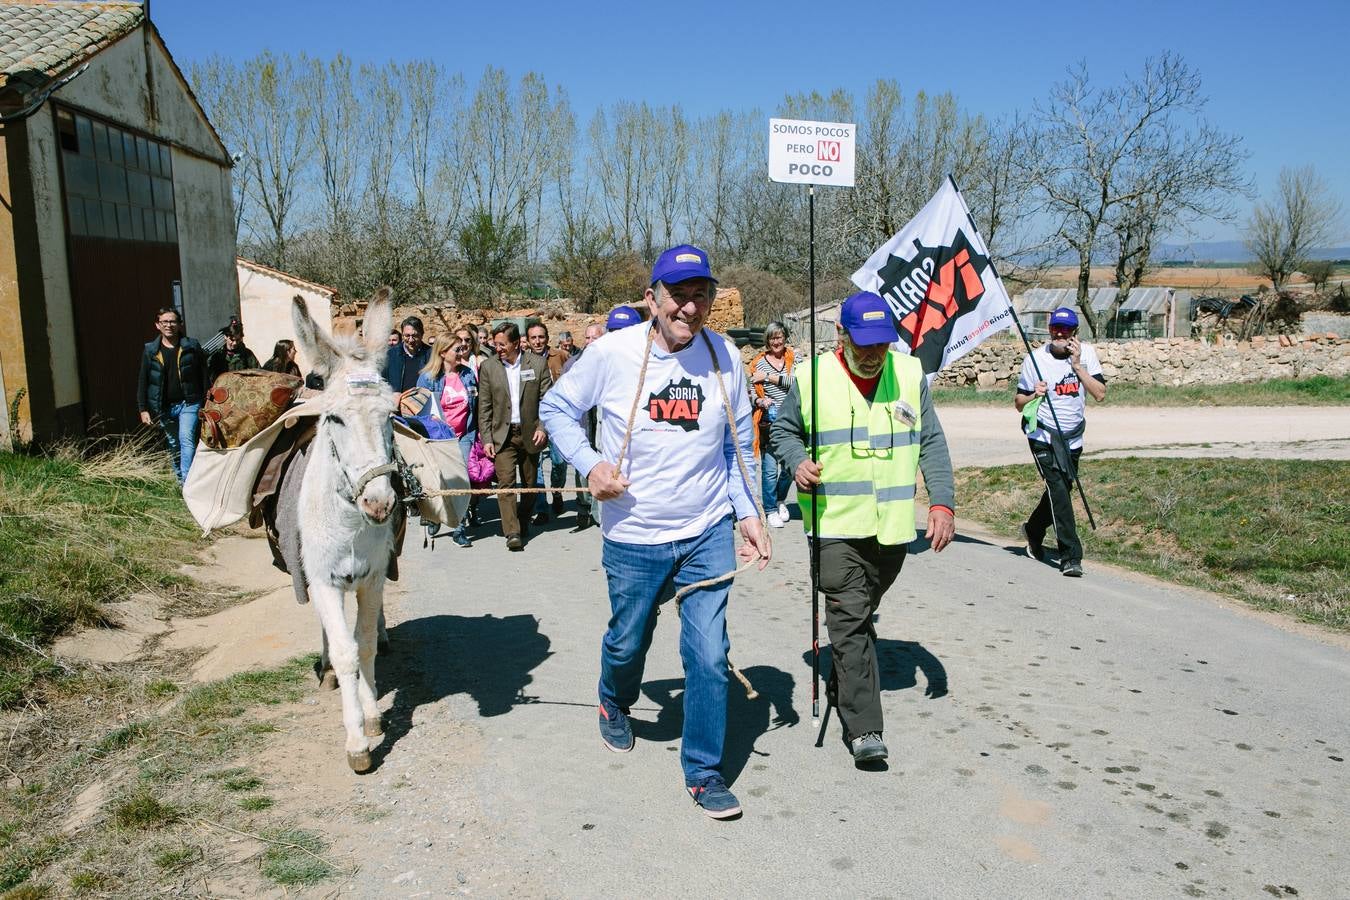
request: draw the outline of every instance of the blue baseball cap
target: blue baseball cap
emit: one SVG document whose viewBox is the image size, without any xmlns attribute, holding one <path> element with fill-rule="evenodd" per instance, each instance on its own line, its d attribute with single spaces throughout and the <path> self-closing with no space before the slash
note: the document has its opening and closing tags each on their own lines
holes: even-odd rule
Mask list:
<svg viewBox="0 0 1350 900">
<path fill-rule="evenodd" d="M 607 331 L 614 331 L 638 324 L 642 321 L 640 315 L 634 307 L 624 305 L 613 308 L 608 315 L 606 325 Z"/>
<path fill-rule="evenodd" d="M 1049 317 L 1048 325 L 1075 328 L 1079 327 L 1079 321 L 1076 313 L 1073 309 L 1066 307 L 1061 307 L 1054 310 Z"/>
<path fill-rule="evenodd" d="M 659 281 L 665 284 L 674 284 L 694 278 L 705 278 L 717 283 L 711 271 L 707 254 L 699 248 L 686 244 L 673 247 L 663 252 L 654 264 L 651 275 L 651 285 Z"/>
<path fill-rule="evenodd" d="M 840 315 L 840 324 L 844 327 L 855 344 L 862 345 L 871 345 L 897 342 L 899 338 L 892 314 L 886 301 L 875 293 L 861 292 L 850 296 L 843 303 Z"/>
</svg>

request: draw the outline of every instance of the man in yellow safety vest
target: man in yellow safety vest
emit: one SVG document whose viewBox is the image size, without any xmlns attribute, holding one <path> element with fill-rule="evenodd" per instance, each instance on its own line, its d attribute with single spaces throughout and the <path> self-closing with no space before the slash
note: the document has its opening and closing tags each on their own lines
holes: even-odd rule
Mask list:
<svg viewBox="0 0 1350 900">
<path fill-rule="evenodd" d="M 935 553 L 947 547 L 954 534 L 954 485 L 950 457 L 919 360 L 890 350 L 898 336 L 889 308 L 879 295 L 864 292 L 849 297 L 841 307 L 837 351 L 814 358 L 811 366 L 798 366 L 797 377 L 770 432 L 770 451 L 793 472 L 808 538 L 820 542 L 818 584 L 826 599 L 826 620 L 833 660 L 826 694 L 837 708 L 856 764 L 873 763 L 886 759 L 873 617 L 882 597 L 899 575 L 909 542 L 916 538 L 914 499 L 917 473 L 921 468 L 930 500 L 926 536 Z M 819 460 L 812 461 L 808 452 L 814 430 Z M 816 408 L 809 403 L 815 379 Z"/>
</svg>

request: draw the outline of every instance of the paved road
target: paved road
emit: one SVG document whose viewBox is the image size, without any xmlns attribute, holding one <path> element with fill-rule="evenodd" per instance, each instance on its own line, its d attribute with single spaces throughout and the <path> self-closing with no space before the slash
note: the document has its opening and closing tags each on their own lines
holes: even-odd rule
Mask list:
<svg viewBox="0 0 1350 900">
<path fill-rule="evenodd" d="M 965 535 L 941 556 L 917 547 L 879 616 L 890 764 L 886 771 L 858 772 L 845 752 L 833 716 L 820 749 L 810 725 L 809 590 L 799 522 L 776 534 L 776 560 L 766 573 L 743 577 L 731 594 L 732 655 L 762 694 L 753 702 L 733 687 L 726 769 L 747 812 L 739 822 L 711 822 L 684 795 L 677 756 L 681 683 L 674 616 L 660 622 L 635 717 L 638 745 L 630 755 L 610 754 L 598 741 L 594 710 L 598 647 L 608 613 L 596 530 L 570 533 L 571 512 L 515 555 L 494 535 L 466 550 L 441 540 L 433 551 L 410 545 L 389 604 L 393 651 L 379 671 L 390 723 L 377 770 L 350 787 L 370 817 L 355 840 L 364 868 L 343 890 L 355 896 L 708 896 L 973 897 L 1346 896 L 1350 891 L 1350 772 L 1344 760 L 1350 750 L 1350 643 L 1286 627 L 1189 590 L 1167 587 L 1087 563 L 1087 578 L 1072 582 L 991 539 Z M 340 729 L 334 714 L 330 756 L 339 761 Z"/>
</svg>

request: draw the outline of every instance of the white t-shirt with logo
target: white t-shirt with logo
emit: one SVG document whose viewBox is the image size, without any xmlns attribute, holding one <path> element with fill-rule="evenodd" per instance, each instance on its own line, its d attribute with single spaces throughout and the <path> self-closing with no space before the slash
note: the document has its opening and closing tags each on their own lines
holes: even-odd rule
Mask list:
<svg viewBox="0 0 1350 900">
<path fill-rule="evenodd" d="M 1045 427 L 1054 428 L 1057 420 L 1061 432 L 1070 432 L 1085 420 L 1086 387 L 1082 386 L 1069 358 L 1059 359 L 1050 353 L 1047 344 L 1036 349 L 1023 360 L 1017 390 L 1033 395 L 1038 380 L 1047 382 L 1047 393 L 1037 412 L 1038 428 L 1027 437 L 1031 440 L 1050 444 L 1051 438 Z M 1080 358 L 1083 366 L 1092 377 L 1102 376 L 1101 364 L 1093 346 L 1081 343 Z M 1068 441 L 1071 450 L 1083 446 L 1083 436 Z M 1032 362 L 1033 356 L 1042 376 L 1039 380 Z"/>
<path fill-rule="evenodd" d="M 671 355 L 653 341 L 622 473 L 632 482 L 623 495 L 600 505 L 603 536 L 622 543 L 662 543 L 695 537 L 732 512 L 739 519 L 757 515 L 754 498 L 738 465 L 727 425 L 723 396 L 705 338 L 697 334 L 687 347 Z M 540 417 L 556 449 L 583 474 L 601 460 L 617 460 L 636 393 L 650 326 L 636 326 L 608 333 L 592 343 L 541 401 Z M 730 339 L 705 329 L 718 356 L 722 378 L 736 419 L 737 437 L 747 472 L 755 479 L 751 409 L 744 368 Z M 599 410 L 598 454 L 591 448 L 579 420 L 593 407 Z"/>
</svg>

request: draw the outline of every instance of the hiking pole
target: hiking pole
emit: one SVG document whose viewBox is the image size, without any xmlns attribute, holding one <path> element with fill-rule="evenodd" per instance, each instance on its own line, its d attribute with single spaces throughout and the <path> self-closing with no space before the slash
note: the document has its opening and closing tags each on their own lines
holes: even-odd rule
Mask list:
<svg viewBox="0 0 1350 900">
<path fill-rule="evenodd" d="M 1035 359 L 1028 337 L 1012 304 L 1011 298 L 1004 290 L 1004 294 L 1007 299 L 1009 312 L 1026 349 L 1028 357 L 1031 361 L 1038 381 L 1045 380 Z M 1076 486 L 1092 529 L 1096 529 L 1095 520 L 1077 472 L 1077 467 L 1070 454 L 1070 473 Z M 974 233 L 979 234 L 979 230 L 969 209 L 966 205 L 958 187 L 957 195 L 965 209 L 968 223 Z M 1047 400 L 1055 425 L 1055 430 L 1062 435 L 1062 431 L 1053 402 L 1049 402 L 1048 392 Z M 994 260 L 989 258 L 989 266 L 995 277 L 1001 282 Z M 952 185 L 956 186 L 954 178 L 949 174 L 948 178 L 952 180 Z"/>
<path fill-rule="evenodd" d="M 819 637 L 819 597 L 820 541 L 818 533 L 818 483 L 811 487 L 811 561 L 810 568 L 812 615 L 812 728 L 817 728 L 819 724 L 819 692 L 820 670 Z M 814 185 L 808 185 L 809 229 L 809 334 L 811 365 L 811 461 L 818 466 L 818 358 L 816 354 L 816 322 L 814 216 Z"/>
<path fill-rule="evenodd" d="M 1087 499 L 1078 474 L 1077 468 L 1070 453 L 1069 460 L 1070 474 L 1076 486 L 1092 529 L 1096 528 L 1094 517 Z M 1027 336 L 1015 311 L 1010 308 L 1014 322 L 1027 350 L 1027 357 L 1031 362 L 1038 381 L 1045 381 L 1033 353 Z M 1046 401 L 1050 409 L 1057 433 L 1063 434 L 1053 402 L 1051 402 L 1047 392 Z M 1066 453 L 1068 449 L 1066 442 L 1065 447 Z M 991 260 L 990 265 L 994 266 Z"/>
</svg>

